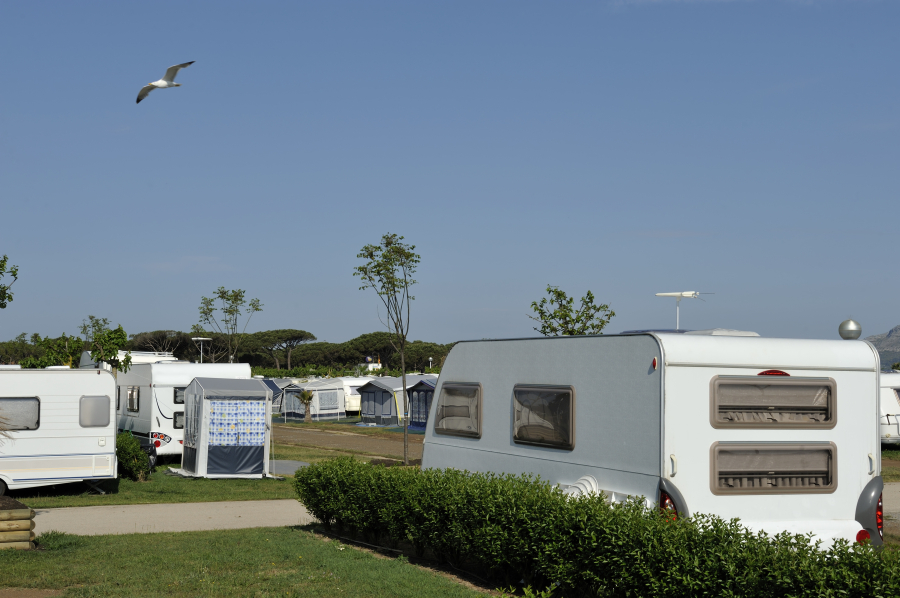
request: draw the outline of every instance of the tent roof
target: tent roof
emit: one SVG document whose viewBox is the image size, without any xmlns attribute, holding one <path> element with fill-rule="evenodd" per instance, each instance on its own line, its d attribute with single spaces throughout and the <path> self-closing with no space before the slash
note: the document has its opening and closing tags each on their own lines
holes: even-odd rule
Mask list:
<svg viewBox="0 0 900 598">
<path fill-rule="evenodd" d="M 437 378 L 432 379 L 423 379 L 411 386 L 408 386 L 408 390 L 410 390 L 417 387 L 421 387 L 433 390 L 436 385 Z"/>
<path fill-rule="evenodd" d="M 373 379 L 366 384 L 360 386 L 360 392 L 366 387 L 371 386 L 392 392 L 402 392 L 402 378 L 398 377 L 379 377 Z M 423 375 L 407 375 L 407 391 L 420 382 L 429 380 L 433 383 L 437 381 L 438 376 L 431 374 Z"/>
<path fill-rule="evenodd" d="M 342 379 L 336 378 L 330 378 L 328 379 L 324 379 L 295 383 L 285 388 L 285 390 L 323 390 L 334 389 L 336 390 L 344 388 Z"/>
<path fill-rule="evenodd" d="M 272 389 L 261 380 L 255 379 L 234 379 L 212 378 L 195 378 L 191 385 L 197 384 L 202 390 L 204 396 L 208 398 L 219 397 L 257 399 L 270 399 L 274 396 Z"/>
</svg>

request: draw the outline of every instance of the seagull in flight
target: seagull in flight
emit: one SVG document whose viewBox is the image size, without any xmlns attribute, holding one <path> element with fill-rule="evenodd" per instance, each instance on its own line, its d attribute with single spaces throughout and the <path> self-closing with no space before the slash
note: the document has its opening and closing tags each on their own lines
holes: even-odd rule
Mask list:
<svg viewBox="0 0 900 598">
<path fill-rule="evenodd" d="M 136 103 L 139 103 L 147 97 L 152 90 L 159 88 L 178 87 L 180 84 L 174 82 L 176 76 L 181 69 L 191 65 L 196 61 L 192 61 L 181 64 L 172 66 L 168 68 L 163 78 L 157 81 L 152 82 L 143 87 L 140 91 Z"/>
</svg>

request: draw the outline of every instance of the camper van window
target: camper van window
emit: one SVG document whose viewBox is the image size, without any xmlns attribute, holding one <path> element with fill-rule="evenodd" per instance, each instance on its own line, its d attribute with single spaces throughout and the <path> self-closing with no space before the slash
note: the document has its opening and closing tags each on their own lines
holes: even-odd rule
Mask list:
<svg viewBox="0 0 900 598">
<path fill-rule="evenodd" d="M 831 493 L 835 491 L 837 478 L 836 464 L 837 458 L 835 443 L 717 443 L 711 447 L 711 491 L 717 495 L 753 494 Z"/>
<path fill-rule="evenodd" d="M 766 376 L 717 376 L 712 379 L 710 417 L 713 428 L 782 428 L 786 429 L 833 428 L 836 423 L 836 382 L 830 378 L 805 378 Z"/>
<path fill-rule="evenodd" d="M 116 405 L 116 411 L 119 412 L 120 410 L 120 402 L 122 392 L 122 388 L 121 386 L 117 386 Z"/>
<path fill-rule="evenodd" d="M 575 444 L 574 427 L 575 394 L 573 387 L 536 386 L 518 385 L 514 387 L 514 414 L 513 437 L 515 443 L 543 446 L 568 450 L 572 450 Z"/>
<path fill-rule="evenodd" d="M 130 413 L 135 413 L 139 412 L 139 395 L 140 387 L 136 386 L 127 386 L 127 397 L 126 410 Z"/>
<path fill-rule="evenodd" d="M 11 431 L 20 430 L 35 430 L 39 428 L 40 422 L 40 400 L 36 397 L 0 397 L 0 411 L 6 421 L 5 423 L 6 429 Z"/>
<path fill-rule="evenodd" d="M 79 419 L 80 427 L 105 427 L 109 425 L 110 419 L 110 398 L 107 396 L 85 396 L 80 398 Z"/>
<path fill-rule="evenodd" d="M 482 430 L 481 401 L 482 392 L 480 384 L 474 383 L 458 383 L 450 382 L 442 385 L 435 416 L 434 431 L 438 434 L 480 438 Z"/>
<path fill-rule="evenodd" d="M 173 417 L 173 425 L 174 429 L 184 429 L 184 412 L 174 412 Z"/>
<path fill-rule="evenodd" d="M 180 388 L 176 387 L 174 390 L 174 404 L 184 404 L 184 396 L 186 388 Z"/>
</svg>

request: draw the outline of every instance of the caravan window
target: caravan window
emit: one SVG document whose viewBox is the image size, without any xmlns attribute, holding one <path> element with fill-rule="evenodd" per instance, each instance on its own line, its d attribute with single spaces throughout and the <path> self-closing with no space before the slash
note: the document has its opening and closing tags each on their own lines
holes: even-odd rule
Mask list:
<svg viewBox="0 0 900 598">
<path fill-rule="evenodd" d="M 184 404 L 185 398 L 184 400 L 184 395 L 187 388 L 181 387 L 182 388 L 176 387 L 174 390 L 174 404 Z"/>
<path fill-rule="evenodd" d="M 481 385 L 476 383 L 443 383 L 441 390 L 435 415 L 434 432 L 440 434 L 480 438 L 482 431 L 482 410 L 481 406 L 482 396 Z"/>
<path fill-rule="evenodd" d="M 830 378 L 796 378 L 765 376 L 716 376 L 711 381 L 711 423 L 714 428 L 784 428 L 788 429 L 807 428 L 833 428 L 836 423 L 836 382 Z"/>
<path fill-rule="evenodd" d="M 126 410 L 130 413 L 136 413 L 140 411 L 139 404 L 140 387 L 136 386 L 127 386 L 127 395 Z"/>
<path fill-rule="evenodd" d="M 827 493 L 834 492 L 837 486 L 836 447 L 834 443 L 717 443 L 711 447 L 711 489 L 714 494 L 722 495 L 739 494 L 772 494 Z"/>
<path fill-rule="evenodd" d="M 517 443 L 572 450 L 575 443 L 574 416 L 575 406 L 575 393 L 572 387 L 516 385 L 514 389 L 514 413 L 513 440 Z"/>
<path fill-rule="evenodd" d="M 84 396 L 80 398 L 79 413 L 79 422 L 81 427 L 105 427 L 109 425 L 110 419 L 110 398 L 107 396 Z"/>
<path fill-rule="evenodd" d="M 4 424 L 7 430 L 13 431 L 18 430 L 35 430 L 39 428 L 40 422 L 40 400 L 36 397 L 0 397 L 0 416 L 6 420 Z"/>
<path fill-rule="evenodd" d="M 121 386 L 117 386 L 116 407 L 116 411 L 119 412 L 120 410 L 120 404 L 121 400 L 122 388 Z"/>
<path fill-rule="evenodd" d="M 174 412 L 173 417 L 173 429 L 184 429 L 184 412 Z"/>
</svg>

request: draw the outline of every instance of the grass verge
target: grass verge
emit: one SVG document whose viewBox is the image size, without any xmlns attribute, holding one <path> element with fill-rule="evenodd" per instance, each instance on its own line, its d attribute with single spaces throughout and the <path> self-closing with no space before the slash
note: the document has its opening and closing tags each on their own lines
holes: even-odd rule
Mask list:
<svg viewBox="0 0 900 598">
<path fill-rule="evenodd" d="M 38 537 L 43 551 L 0 551 L 0 587 L 66 589 L 64 596 L 213 596 L 226 598 L 235 596 L 398 597 L 472 597 L 482 595 L 431 571 L 412 565 L 404 559 L 385 559 L 314 534 L 310 528 L 258 528 L 245 530 L 98 536 L 86 537 L 50 532 Z"/>
<path fill-rule="evenodd" d="M 900 450 L 882 450 L 881 459 L 882 457 L 882 477 L 885 482 L 900 482 Z"/>
<path fill-rule="evenodd" d="M 305 423 L 301 421 L 290 420 L 286 423 L 282 420 L 275 421 L 275 425 L 301 429 L 314 429 L 331 432 L 348 433 L 398 440 L 398 434 L 402 439 L 403 427 L 377 427 L 357 426 L 359 418 L 348 419 L 330 422 L 315 422 Z M 424 430 L 420 429 L 410 428 L 410 439 L 415 442 L 422 442 L 424 438 Z"/>
</svg>

